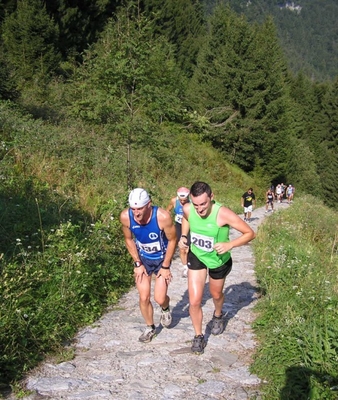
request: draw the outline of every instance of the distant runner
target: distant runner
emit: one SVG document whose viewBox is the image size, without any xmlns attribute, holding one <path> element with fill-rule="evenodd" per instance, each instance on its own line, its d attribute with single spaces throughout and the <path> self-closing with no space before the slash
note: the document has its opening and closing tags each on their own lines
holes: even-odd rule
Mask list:
<svg viewBox="0 0 338 400">
<path fill-rule="evenodd" d="M 244 207 L 244 221 L 249 222 L 251 221 L 251 217 L 254 205 L 255 206 L 256 206 L 255 193 L 254 195 L 253 190 L 254 189 L 250 188 L 242 195 L 241 200 L 241 206 Z"/>
<path fill-rule="evenodd" d="M 170 201 L 169 205 L 167 207 L 167 211 L 172 212 L 170 211 L 174 210 L 175 218 L 175 224 L 177 240 L 181 237 L 181 227 L 183 216 L 183 205 L 189 202 L 189 196 L 190 190 L 185 187 L 180 187 L 177 191 L 177 196 L 173 197 Z M 183 248 L 179 248 L 179 252 L 181 261 L 183 266 L 183 274 L 182 272 L 183 277 L 187 277 L 188 270 L 187 263 L 187 259 L 188 249 Z M 188 233 L 188 241 L 190 244 L 190 236 Z"/>
</svg>

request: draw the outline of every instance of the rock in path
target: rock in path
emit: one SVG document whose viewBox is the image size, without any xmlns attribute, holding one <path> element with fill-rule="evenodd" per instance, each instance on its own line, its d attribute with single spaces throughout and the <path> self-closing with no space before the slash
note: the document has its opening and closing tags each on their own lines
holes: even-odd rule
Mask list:
<svg viewBox="0 0 338 400">
<path fill-rule="evenodd" d="M 135 288 L 121 298 L 117 306 L 110 310 L 96 323 L 81 330 L 76 337 L 74 360 L 59 364 L 45 362 L 29 374 L 25 381 L 25 387 L 32 392 L 24 400 L 50 399 L 83 400 L 87 399 L 94 400 L 166 400 L 179 398 L 193 400 L 225 399 L 232 400 L 258 399 L 260 379 L 249 372 L 249 367 L 256 343 L 251 324 L 254 319 L 253 309 L 258 296 L 254 272 L 254 259 L 250 244 L 232 250 L 233 268 L 226 281 L 223 311 L 227 313 L 225 331 L 219 336 L 211 335 L 208 325 L 213 315 L 213 303 L 209 293 L 207 281 L 203 301 L 204 325 L 207 344 L 203 355 L 198 356 L 190 352 L 191 340 L 194 334 L 188 311 L 187 279 L 182 277 L 182 267 L 179 262 L 179 256 L 174 260 L 172 269 L 174 278 L 170 285 L 168 293 L 171 298 L 173 321 L 170 329 L 160 328 L 160 307 L 154 304 L 155 321 L 158 333 L 156 338 L 148 344 L 139 343 L 138 339 L 144 326 L 138 305 L 138 295 Z M 255 231 L 266 215 L 263 207 L 253 211 L 251 225 Z M 276 204 L 276 208 L 285 208 L 287 204 Z M 231 236 L 236 235 L 237 231 L 231 230 Z"/>
</svg>

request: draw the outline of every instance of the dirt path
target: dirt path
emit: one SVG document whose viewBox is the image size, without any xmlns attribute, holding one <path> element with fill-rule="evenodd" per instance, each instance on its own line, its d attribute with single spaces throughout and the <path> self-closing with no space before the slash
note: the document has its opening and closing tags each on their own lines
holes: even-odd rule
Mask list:
<svg viewBox="0 0 338 400">
<path fill-rule="evenodd" d="M 187 279 L 181 276 L 182 267 L 179 263 L 179 258 L 175 259 L 173 265 L 174 278 L 169 288 L 169 292 L 173 314 L 173 323 L 170 329 L 158 329 L 158 335 L 151 343 L 145 344 L 138 342 L 138 338 L 144 325 L 138 306 L 138 295 L 136 289 L 132 289 L 129 293 L 122 297 L 117 306 L 110 310 L 94 324 L 80 331 L 76 337 L 75 358 L 71 361 L 58 364 L 46 362 L 30 373 L 26 380 L 26 388 L 33 392 L 23 400 L 52 399 L 88 399 L 147 400 L 151 399 L 162 400 L 178 398 L 193 400 L 215 399 L 240 400 L 259 397 L 258 387 L 260 380 L 249 372 L 250 361 L 255 348 L 255 339 L 251 326 L 254 319 L 253 308 L 257 299 L 256 285 L 254 271 L 254 259 L 250 244 L 232 250 L 233 261 L 233 269 L 226 281 L 224 310 L 227 314 L 227 325 L 223 334 L 216 336 L 210 335 L 208 324 L 212 318 L 213 306 L 207 286 L 203 301 L 204 323 L 207 346 L 203 355 L 198 356 L 190 353 L 190 343 L 194 334 L 188 311 Z M 254 211 L 251 225 L 255 231 L 269 214 L 265 214 L 263 207 Z M 155 306 L 155 323 L 159 325 L 160 315 L 160 308 Z M 287 204 L 276 204 L 277 209 L 286 208 Z M 237 235 L 233 230 L 230 235 Z"/>
</svg>

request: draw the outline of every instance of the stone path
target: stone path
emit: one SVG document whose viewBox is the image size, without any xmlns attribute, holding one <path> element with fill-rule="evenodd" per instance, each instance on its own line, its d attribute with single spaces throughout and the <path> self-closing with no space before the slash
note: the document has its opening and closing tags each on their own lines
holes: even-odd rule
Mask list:
<svg viewBox="0 0 338 400">
<path fill-rule="evenodd" d="M 209 292 L 207 282 L 203 304 L 205 335 L 207 342 L 204 354 L 199 356 L 190 353 L 190 344 L 194 334 L 188 311 L 187 279 L 182 277 L 182 267 L 177 256 L 173 263 L 173 272 L 174 278 L 169 288 L 173 318 L 171 329 L 158 327 L 158 335 L 151 343 L 142 344 L 138 340 L 144 325 L 138 306 L 138 295 L 135 288 L 121 298 L 118 305 L 109 311 L 94 324 L 81 330 L 76 336 L 75 357 L 72 361 L 60 363 L 46 362 L 30 373 L 25 382 L 26 388 L 32 391 L 24 400 L 52 399 L 128 400 L 167 400 L 177 398 L 193 400 L 221 399 L 232 400 L 259 399 L 259 389 L 260 379 L 248 371 L 255 345 L 255 339 L 251 326 L 254 319 L 253 308 L 258 297 L 254 273 L 254 259 L 250 244 L 232 250 L 233 261 L 233 269 L 226 281 L 224 311 L 227 315 L 225 332 L 218 336 L 211 335 L 208 325 L 212 317 L 213 305 Z M 259 208 L 254 211 L 251 226 L 256 230 L 265 217 L 264 208 Z M 160 307 L 154 304 L 155 322 L 158 326 L 160 319 Z M 287 207 L 286 203 L 276 204 L 276 209 Z M 237 231 L 232 231 L 230 235 L 236 235 Z"/>
</svg>

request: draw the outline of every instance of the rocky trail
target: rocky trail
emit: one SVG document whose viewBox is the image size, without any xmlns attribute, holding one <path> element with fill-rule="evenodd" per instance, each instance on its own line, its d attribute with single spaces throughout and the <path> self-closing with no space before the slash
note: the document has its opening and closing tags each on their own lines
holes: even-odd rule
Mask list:
<svg viewBox="0 0 338 400">
<path fill-rule="evenodd" d="M 209 326 L 213 312 L 213 303 L 207 286 L 204 294 L 203 305 L 205 336 L 207 344 L 203 355 L 195 355 L 190 352 L 191 340 L 194 334 L 188 311 L 187 279 L 182 277 L 182 268 L 178 255 L 174 260 L 172 270 L 174 278 L 169 287 L 168 293 L 171 298 L 173 322 L 169 329 L 162 328 L 160 324 L 160 307 L 154 304 L 155 322 L 157 329 L 157 336 L 152 342 L 145 344 L 137 340 L 145 326 L 139 310 L 137 290 L 133 289 L 122 297 L 117 305 L 109 310 L 94 324 L 83 329 L 77 334 L 74 346 L 75 356 L 72 360 L 58 364 L 51 361 L 46 361 L 30 373 L 25 380 L 26 389 L 31 391 L 23 400 L 54 399 L 73 400 L 77 399 L 104 400 L 166 400 L 178 398 L 192 400 L 223 399 L 230 400 L 259 399 L 259 390 L 260 378 L 249 373 L 249 367 L 255 347 L 255 337 L 251 327 L 254 317 L 253 309 L 258 297 L 254 271 L 255 262 L 250 244 L 232 250 L 233 268 L 225 283 L 225 302 L 222 310 L 226 313 L 226 330 L 219 336 L 211 336 Z M 258 227 L 269 215 L 263 207 L 254 210 L 250 224 L 256 232 Z M 288 207 L 287 203 L 275 203 L 276 210 Z M 8 400 L 17 400 L 11 395 Z M 238 233 L 232 230 L 231 236 Z"/>
</svg>

